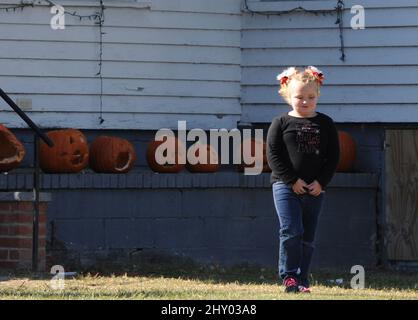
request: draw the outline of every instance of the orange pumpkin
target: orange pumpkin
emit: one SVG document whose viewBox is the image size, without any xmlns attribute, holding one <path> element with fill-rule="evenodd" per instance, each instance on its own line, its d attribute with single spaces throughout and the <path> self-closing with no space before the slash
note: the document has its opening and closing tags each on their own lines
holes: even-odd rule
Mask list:
<svg viewBox="0 0 418 320">
<path fill-rule="evenodd" d="M 136 159 L 136 154 L 133 146 L 129 141 L 117 137 L 105 136 L 98 136 L 92 143 L 90 147 L 89 160 L 89 165 L 95 172 L 102 173 L 125 173 L 131 170 L 135 163 Z"/>
<path fill-rule="evenodd" d="M 0 172 L 10 171 L 19 165 L 23 159 L 25 155 L 25 149 L 21 142 L 15 137 L 15 135 L 4 126 L 0 124 Z"/>
<path fill-rule="evenodd" d="M 356 143 L 349 133 L 342 131 L 338 131 L 338 135 L 340 148 L 340 157 L 336 172 L 347 172 L 353 169 L 356 158 Z"/>
<path fill-rule="evenodd" d="M 245 164 L 244 160 L 246 155 L 247 158 L 255 155 L 256 145 L 258 149 L 259 148 L 262 147 L 263 153 L 263 160 L 262 158 L 263 167 L 262 172 L 271 172 L 271 170 L 268 164 L 266 152 L 266 144 L 263 140 L 251 138 L 252 139 L 244 139 L 241 145 L 241 156 L 242 162 L 240 166 L 239 164 L 239 171 L 243 171 L 246 168 L 251 168 L 255 166 L 255 160 L 253 163 L 249 164 Z M 244 154 L 244 145 L 247 145 L 246 150 L 251 152 L 251 154 Z M 250 144 L 250 150 L 248 150 L 248 144 Z"/>
<path fill-rule="evenodd" d="M 149 166 L 154 172 L 163 173 L 178 173 L 184 168 L 184 164 L 179 164 L 179 157 L 185 157 L 183 143 L 176 138 L 172 137 L 165 137 L 163 141 L 158 141 L 154 140 L 149 142 L 147 149 L 146 158 Z M 158 147 L 167 141 L 167 143 L 176 146 L 171 150 L 166 150 L 163 154 L 166 158 L 174 159 L 174 163 L 170 164 L 169 163 L 159 164 L 156 159 L 156 151 Z"/>
<path fill-rule="evenodd" d="M 50 173 L 78 173 L 88 165 L 89 157 L 89 150 L 87 140 L 83 133 L 81 131 L 74 129 L 64 129 L 62 130 L 56 130 L 48 132 L 47 135 L 53 142 L 54 146 L 50 147 L 41 140 L 40 147 L 40 166 L 43 171 Z"/>
<path fill-rule="evenodd" d="M 197 159 L 199 156 L 199 149 L 202 148 L 206 148 L 207 152 L 207 156 L 206 163 L 204 164 L 200 163 L 194 164 L 190 164 L 189 161 L 186 165 L 187 170 L 191 172 L 198 173 L 203 173 L 214 172 L 218 171 L 220 167 L 219 160 L 218 152 L 211 146 L 207 144 L 203 144 L 199 146 L 201 147 L 195 150 L 194 154 Z M 213 159 L 217 159 L 217 163 L 210 163 L 210 162 L 211 157 Z"/>
</svg>

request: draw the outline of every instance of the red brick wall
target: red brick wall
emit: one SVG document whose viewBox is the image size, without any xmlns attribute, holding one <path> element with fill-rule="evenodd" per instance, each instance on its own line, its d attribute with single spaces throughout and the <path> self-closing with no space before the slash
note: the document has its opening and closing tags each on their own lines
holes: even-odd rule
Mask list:
<svg viewBox="0 0 418 320">
<path fill-rule="evenodd" d="M 0 268 L 11 269 L 31 269 L 32 265 L 32 239 L 33 217 L 33 203 L 28 201 L 2 201 L 0 204 Z M 46 242 L 46 215 L 47 203 L 40 203 L 39 214 L 39 218 L 38 267 L 39 271 L 45 271 L 45 258 L 46 254 L 45 250 Z"/>
</svg>

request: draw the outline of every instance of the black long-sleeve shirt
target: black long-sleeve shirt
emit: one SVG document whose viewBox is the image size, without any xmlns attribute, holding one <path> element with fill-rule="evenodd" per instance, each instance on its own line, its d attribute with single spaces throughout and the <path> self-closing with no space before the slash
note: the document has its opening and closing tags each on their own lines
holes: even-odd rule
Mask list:
<svg viewBox="0 0 418 320">
<path fill-rule="evenodd" d="M 282 116 L 274 118 L 268 131 L 267 140 L 267 157 L 269 165 L 272 170 L 271 178 L 271 182 L 281 181 L 290 186 L 300 178 L 309 184 L 315 180 L 319 182 L 324 189 L 333 176 L 337 167 L 339 159 L 339 143 L 337 131 L 332 119 L 324 114 L 317 112 L 316 116 L 309 118 L 299 118 L 284 114 Z"/>
</svg>

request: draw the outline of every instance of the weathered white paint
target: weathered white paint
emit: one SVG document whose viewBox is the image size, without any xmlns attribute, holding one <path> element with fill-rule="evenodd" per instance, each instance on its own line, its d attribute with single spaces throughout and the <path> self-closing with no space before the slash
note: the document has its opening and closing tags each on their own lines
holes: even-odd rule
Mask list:
<svg viewBox="0 0 418 320">
<path fill-rule="evenodd" d="M 272 19 L 273 15 L 259 15 L 254 19 L 255 15 L 243 15 L 243 30 L 272 29 L 306 29 L 329 28 L 336 22 L 336 16 L 328 14 L 316 16 L 312 14 L 312 19 L 303 14 L 294 14 L 290 15 L 283 15 L 278 19 Z M 416 25 L 416 16 L 418 13 L 418 6 L 405 8 L 397 2 L 395 7 L 388 9 L 383 7 L 387 1 L 375 1 L 382 7 L 369 10 L 366 8 L 366 28 L 385 27 L 407 27 Z M 349 28 L 352 16 L 348 11 L 343 16 L 343 24 L 345 28 Z M 332 7 L 336 2 L 332 1 Z M 306 22 L 309 18 L 309 23 Z"/>
<path fill-rule="evenodd" d="M 239 98 L 240 94 L 240 83 L 213 81 L 207 81 L 161 80 L 117 79 L 104 79 L 103 84 L 103 89 L 106 95 L 154 96 L 161 97 L 167 96 L 174 97 L 200 97 L 223 98 Z M 0 83 L 5 84 L 1 87 L 8 92 L 16 94 L 22 92 L 26 94 L 54 94 L 95 95 L 100 88 L 100 83 L 95 79 L 36 77 L 0 77 Z"/>
<path fill-rule="evenodd" d="M 327 66 L 327 78 L 326 80 L 327 86 L 332 85 L 399 85 L 401 79 L 403 84 L 418 84 L 418 66 L 408 65 L 402 65 L 394 66 L 388 65 L 384 66 L 380 65 L 372 66 L 371 65 L 357 66 L 348 65 L 343 68 L 343 78 L 341 75 L 341 66 Z M 242 86 L 255 85 L 272 86 L 277 87 L 276 77 L 286 65 L 278 65 L 276 66 L 269 66 L 259 67 L 255 66 L 243 68 L 242 77 Z M 396 74 L 396 76 L 388 77 L 389 74 Z M 368 75 L 366 76 L 359 76 L 361 75 Z"/>
<path fill-rule="evenodd" d="M 98 128 L 103 129 L 128 129 L 139 128 L 143 130 L 154 130 L 158 122 L 158 128 L 178 129 L 178 121 L 187 121 L 187 129 L 200 128 L 231 128 L 231 123 L 235 123 L 239 120 L 239 116 L 233 115 L 203 115 L 199 114 L 147 113 L 107 113 L 103 115 L 105 121 L 100 125 L 99 114 L 88 112 L 67 112 L 63 118 L 63 113 L 49 112 L 32 112 L 30 115 L 35 123 L 41 123 L 43 128 L 52 128 L 73 127 L 84 129 Z M 10 128 L 15 127 L 25 127 L 24 122 L 15 114 L 11 112 L 2 113 L 2 124 Z M 82 123 L 82 126 L 77 125 Z"/>
<path fill-rule="evenodd" d="M 126 79 L 155 79 L 188 80 L 225 81 L 240 82 L 240 65 L 233 65 L 199 64 L 160 62 L 142 62 L 134 61 L 130 62 L 120 61 L 108 61 L 103 65 L 102 72 L 105 78 Z M 98 65 L 89 61 L 72 60 L 68 60 L 64 63 L 60 60 L 32 59 L 18 59 L 11 58 L 7 59 L 0 59 L 0 68 L 2 76 L 53 77 L 60 77 L 91 78 L 96 79 L 95 75 L 98 71 Z M 38 67 L 42 64 L 42 70 Z"/>
<path fill-rule="evenodd" d="M 418 67 L 418 21 L 415 17 L 418 13 L 418 1 L 376 1 L 366 0 L 361 3 L 366 9 L 366 30 L 350 30 L 350 5 L 361 4 L 355 1 L 345 1 L 344 22 L 344 37 L 346 60 L 341 62 L 339 31 L 335 23 L 336 15 L 317 16 L 301 12 L 284 15 L 243 14 L 242 59 L 242 122 L 270 122 L 273 117 L 289 109 L 278 94 L 278 83 L 275 76 L 286 67 L 294 65 L 299 66 L 315 65 L 324 71 L 326 78 L 319 102 L 318 110 L 330 114 L 337 122 L 417 122 L 418 116 L 418 79 L 417 75 Z M 314 9 L 324 9 L 332 3 L 331 9 L 337 1 L 253 1 L 250 9 L 268 12 L 276 10 L 287 10 L 302 3 L 303 7 Z"/>
<path fill-rule="evenodd" d="M 52 16 L 43 1 L 35 1 L 35 7 L 8 13 L 0 11 L 0 86 L 15 99 L 31 99 L 32 105 L 28 113 L 43 127 L 73 127 L 93 129 L 105 128 L 130 129 L 158 129 L 162 127 L 176 128 L 178 120 L 188 120 L 190 126 L 208 129 L 221 127 L 236 128 L 241 112 L 240 98 L 241 62 L 241 0 L 215 0 L 210 2 L 201 0 L 165 0 L 137 1 L 109 0 L 104 2 L 106 7 L 103 40 L 102 72 L 103 80 L 102 111 L 105 122 L 100 125 L 99 120 L 101 83 L 97 73 L 99 69 L 99 29 L 95 22 L 66 16 L 66 30 L 51 30 L 49 23 Z M 97 12 L 99 1 L 59 1 L 68 11 L 86 15 Z M 25 126 L 5 103 L 1 102 L 2 122 L 11 127 Z M 0 3 L 16 4 L 20 2 L 9 0 Z"/>
<path fill-rule="evenodd" d="M 298 5 L 313 9 L 333 8 L 337 1 L 249 1 L 250 9 L 264 11 L 262 15 L 242 12 L 243 0 L 154 0 L 144 1 L 122 0 L 107 0 L 103 40 L 103 85 L 102 108 L 105 121 L 101 126 L 98 122 L 100 103 L 100 81 L 98 75 L 99 37 L 98 28 L 94 21 L 82 20 L 66 16 L 66 30 L 52 30 L 49 25 L 51 14 L 43 1 L 36 0 L 36 7 L 8 13 L 0 11 L 0 86 L 15 99 L 22 98 L 32 99 L 32 107 L 28 112 L 44 127 L 75 127 L 93 129 L 105 128 L 158 129 L 163 125 L 175 127 L 177 119 L 189 118 L 191 127 L 214 128 L 220 127 L 233 128 L 240 122 L 269 122 L 278 113 L 288 108 L 277 94 L 276 75 L 285 67 L 291 65 L 317 65 L 327 74 L 318 109 L 332 115 L 338 122 L 417 122 L 418 115 L 414 107 L 418 102 L 417 78 L 418 34 L 418 0 L 384 1 L 363 0 L 361 4 L 366 8 L 366 30 L 350 30 L 350 7 L 358 2 L 345 0 L 344 29 L 346 61 L 340 61 L 339 31 L 335 23 L 336 15 L 313 15 L 299 12 L 280 16 L 274 15 L 274 10 L 286 10 Z M 84 15 L 97 12 L 99 1 L 60 1 L 67 9 Z M 1 101 L 2 121 L 12 127 L 26 126 Z M 2 0 L 0 4 L 18 4 L 18 0 Z"/>
<path fill-rule="evenodd" d="M 362 122 L 381 122 L 406 123 L 417 122 L 418 116 L 418 109 L 416 104 L 345 104 L 339 104 L 335 105 L 329 104 L 319 104 L 317 110 L 326 114 L 337 120 L 343 118 L 343 122 L 347 122 L 358 123 L 360 118 Z M 251 117 L 252 121 L 256 123 L 270 123 L 275 116 L 288 112 L 290 107 L 281 102 L 281 103 L 265 105 L 248 105 L 243 111 L 242 118 L 247 119 Z M 373 108 L 378 111 L 372 112 Z M 389 117 L 393 118 L 391 121 Z"/>
<path fill-rule="evenodd" d="M 343 85 L 339 86 L 327 86 L 322 88 L 321 92 L 320 103 L 325 104 L 355 104 L 359 103 L 368 104 L 376 104 L 389 103 L 393 104 L 412 103 L 418 103 L 417 85 L 383 85 Z M 249 86 L 243 88 L 243 94 L 242 103 L 247 104 L 257 103 L 264 104 L 273 104 L 278 102 L 277 91 L 276 87 L 260 86 Z"/>
<path fill-rule="evenodd" d="M 187 8 L 180 12 L 131 9 L 121 7 L 116 10 L 111 9 L 106 11 L 105 22 L 105 27 L 128 27 L 154 29 L 189 29 L 212 30 L 241 30 L 241 15 L 237 14 L 216 14 L 205 12 L 194 13 L 192 12 L 186 12 Z M 7 15 L 1 14 L 0 24 L 6 24 L 11 23 L 15 25 L 23 24 L 40 25 L 47 25 L 52 16 L 47 8 L 40 6 L 21 11 L 9 12 Z M 72 19 L 66 19 L 66 26 L 71 27 L 92 26 L 92 22 L 87 19 Z M 77 10 L 78 14 L 87 15 L 98 11 L 98 7 L 89 8 L 80 7 L 70 7 L 71 10 Z M 192 18 L 198 16 L 198 20 Z M 111 3 L 108 0 L 104 3 Z"/>
</svg>

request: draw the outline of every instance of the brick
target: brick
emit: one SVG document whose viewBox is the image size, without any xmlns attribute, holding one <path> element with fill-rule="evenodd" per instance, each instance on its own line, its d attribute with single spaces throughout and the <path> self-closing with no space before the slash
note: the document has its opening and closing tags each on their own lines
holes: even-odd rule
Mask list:
<svg viewBox="0 0 418 320">
<path fill-rule="evenodd" d="M 17 250 L 10 250 L 9 253 L 9 259 L 12 260 L 19 260 L 19 251 Z"/>
<path fill-rule="evenodd" d="M 14 202 L 12 206 L 13 211 L 17 211 L 22 212 L 20 211 L 27 212 L 31 212 L 35 209 L 34 208 L 33 202 L 25 201 L 21 201 L 23 202 Z"/>
<path fill-rule="evenodd" d="M 1 224 L 0 227 L 0 236 L 4 235 L 8 235 L 9 233 L 9 226 L 7 225 Z"/>
<path fill-rule="evenodd" d="M 9 226 L 9 235 L 30 236 L 32 236 L 32 225 L 27 224 L 25 225 L 15 225 Z"/>
<path fill-rule="evenodd" d="M 44 238 L 39 238 L 38 244 L 39 248 L 45 247 L 46 245 L 46 239 Z"/>
<path fill-rule="evenodd" d="M 0 215 L 0 224 L 17 223 L 28 223 L 32 224 L 33 220 L 33 214 L 32 212 L 28 213 L 26 212 L 24 213 L 13 213 Z M 47 218 L 45 214 L 40 214 L 38 219 L 40 223 L 46 223 Z"/>
<path fill-rule="evenodd" d="M 39 236 L 42 237 L 46 237 L 47 230 L 45 224 L 41 224 L 39 227 Z"/>
<path fill-rule="evenodd" d="M 42 213 L 45 214 L 47 210 L 48 204 L 47 202 L 42 202 L 39 204 L 39 208 Z"/>
<path fill-rule="evenodd" d="M 12 212 L 33 212 L 34 210 L 34 203 L 31 201 L 14 202 L 10 201 L 5 201 L 7 202 L 0 202 L 0 215 L 3 214 L 8 214 Z M 40 202 L 39 204 L 39 208 L 40 212 L 45 213 L 46 213 L 48 205 L 48 203 L 46 202 Z"/>
<path fill-rule="evenodd" d="M 24 213 L 26 214 L 20 213 L 9 213 L 11 214 L 6 214 L 0 215 L 0 223 L 30 223 L 33 221 L 32 214 Z"/>
<path fill-rule="evenodd" d="M 1 237 L 0 240 L 0 247 L 7 248 L 32 248 L 32 239 L 30 238 L 11 238 Z"/>
<path fill-rule="evenodd" d="M 21 261 L 23 260 L 27 261 L 31 261 L 32 257 L 32 252 L 31 248 L 30 250 L 25 249 L 27 250 L 10 250 L 9 253 L 9 259 L 12 260 L 17 260 Z"/>
<path fill-rule="evenodd" d="M 11 211 L 12 207 L 11 203 L 9 202 L 0 202 L 0 214 L 5 213 L 9 213 Z"/>
<path fill-rule="evenodd" d="M 8 258 L 9 250 L 0 249 L 0 260 L 7 260 Z"/>
<path fill-rule="evenodd" d="M 19 266 L 19 262 L 17 261 L 0 261 L 0 268 L 9 269 L 17 269 Z"/>
<path fill-rule="evenodd" d="M 38 221 L 39 219 L 39 223 L 43 223 L 44 224 L 46 222 L 47 218 L 45 214 L 41 214 L 40 212 L 39 216 Z"/>
</svg>

